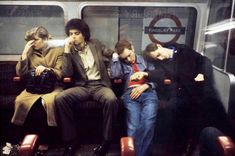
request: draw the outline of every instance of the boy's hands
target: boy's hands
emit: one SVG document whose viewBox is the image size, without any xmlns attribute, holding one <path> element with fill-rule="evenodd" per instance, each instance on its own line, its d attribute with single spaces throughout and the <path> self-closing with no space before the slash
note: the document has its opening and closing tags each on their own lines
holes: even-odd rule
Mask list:
<svg viewBox="0 0 235 156">
<path fill-rule="evenodd" d="M 149 86 L 148 84 L 144 84 L 140 86 L 138 86 L 132 89 L 132 91 L 130 95 L 131 99 L 135 100 L 136 99 L 146 90 L 150 87 Z"/>
<path fill-rule="evenodd" d="M 204 75 L 200 73 L 193 79 L 198 82 L 200 81 L 204 81 Z"/>
<path fill-rule="evenodd" d="M 148 76 L 148 73 L 146 72 L 138 72 L 134 73 L 132 76 L 131 74 L 130 80 L 133 81 L 137 81 L 143 79 L 143 78 Z"/>
</svg>

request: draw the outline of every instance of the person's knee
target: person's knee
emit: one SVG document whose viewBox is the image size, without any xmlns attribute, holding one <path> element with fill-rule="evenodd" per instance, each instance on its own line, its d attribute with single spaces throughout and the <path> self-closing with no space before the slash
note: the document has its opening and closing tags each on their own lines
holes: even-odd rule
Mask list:
<svg viewBox="0 0 235 156">
<path fill-rule="evenodd" d="M 156 114 L 154 115 L 148 116 L 147 118 L 143 120 L 143 126 L 147 129 L 151 129 L 155 127 L 157 120 L 157 115 Z"/>
<path fill-rule="evenodd" d="M 63 102 L 67 97 L 65 94 L 62 93 L 58 94 L 55 98 L 55 105 L 56 107 L 60 107 L 62 104 L 63 106 Z"/>
<path fill-rule="evenodd" d="M 137 124 L 139 123 L 128 123 L 127 126 L 128 129 L 127 130 L 128 136 L 135 137 L 136 135 L 135 136 L 138 126 Z"/>
<path fill-rule="evenodd" d="M 110 107 L 116 107 L 118 104 L 118 100 L 116 96 L 115 95 L 113 96 L 106 96 L 104 104 L 109 106 Z"/>
<path fill-rule="evenodd" d="M 224 134 L 221 131 L 214 127 L 208 127 L 204 128 L 201 132 L 200 137 L 200 152 L 202 156 L 207 155 L 214 155 L 214 154 L 219 152 L 218 150 L 218 146 L 216 142 L 216 140 L 218 136 L 222 136 Z"/>
<path fill-rule="evenodd" d="M 208 127 L 204 128 L 201 132 L 200 136 L 200 140 L 208 139 L 213 138 L 215 138 L 219 136 L 223 135 L 223 133 L 221 131 L 214 127 Z"/>
<path fill-rule="evenodd" d="M 217 137 L 220 136 L 224 135 L 223 134 L 221 131 L 214 127 L 208 127 L 204 128 L 201 132 L 200 137 L 200 142 L 201 146 L 207 146 L 205 147 L 209 146 L 207 147 L 211 146 L 215 146 Z"/>
</svg>

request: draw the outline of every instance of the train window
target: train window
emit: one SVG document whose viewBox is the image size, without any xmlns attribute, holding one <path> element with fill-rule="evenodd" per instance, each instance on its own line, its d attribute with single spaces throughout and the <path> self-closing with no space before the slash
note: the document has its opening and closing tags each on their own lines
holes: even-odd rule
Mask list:
<svg viewBox="0 0 235 156">
<path fill-rule="evenodd" d="M 205 55 L 209 57 L 214 65 L 219 68 L 225 71 L 230 73 L 235 74 L 235 55 L 234 50 L 235 44 L 234 46 L 235 36 L 234 30 L 235 21 L 234 19 L 235 13 L 232 6 L 232 1 L 230 0 L 216 0 L 216 2 L 211 3 L 210 7 L 210 11 L 208 21 L 208 25 L 206 29 L 205 36 L 205 49 L 204 51 Z"/>
<path fill-rule="evenodd" d="M 231 14 L 232 0 L 214 0 L 212 4 L 211 2 L 210 8 L 210 12 L 208 22 L 209 25 L 219 22 L 220 22 L 224 20 L 229 19 Z"/>
<path fill-rule="evenodd" d="M 231 73 L 235 75 L 235 29 L 231 30 L 231 33 L 229 41 L 228 57 L 227 58 L 226 71 Z"/>
<path fill-rule="evenodd" d="M 224 62 L 226 54 L 226 50 L 227 46 L 226 42 L 228 38 L 227 39 L 228 34 L 228 31 L 223 31 L 218 33 L 210 34 L 206 35 L 206 39 L 205 46 L 204 54 L 212 61 L 213 65 L 214 65 L 219 68 L 223 69 L 224 67 Z"/>
<path fill-rule="evenodd" d="M 64 36 L 64 13 L 63 9 L 59 6 L 36 5 L 0 5 L 0 46 L 1 44 L 0 51 L 0 55 L 7 55 L 11 54 L 16 55 L 21 53 L 24 47 L 24 36 L 26 31 L 31 28 L 37 26 L 41 25 L 47 28 L 50 33 L 54 36 L 60 37 Z"/>
<path fill-rule="evenodd" d="M 91 36 L 97 38 L 105 44 L 111 48 L 113 48 L 118 39 L 123 39 L 123 38 L 131 40 L 135 46 L 135 50 L 137 53 L 143 50 L 148 43 L 153 42 L 158 42 L 163 44 L 172 42 L 176 42 L 193 46 L 196 23 L 198 13 L 196 9 L 192 7 L 171 7 L 155 6 L 157 7 L 149 6 L 85 6 L 82 10 L 81 14 L 83 19 L 88 23 L 91 29 Z"/>
</svg>

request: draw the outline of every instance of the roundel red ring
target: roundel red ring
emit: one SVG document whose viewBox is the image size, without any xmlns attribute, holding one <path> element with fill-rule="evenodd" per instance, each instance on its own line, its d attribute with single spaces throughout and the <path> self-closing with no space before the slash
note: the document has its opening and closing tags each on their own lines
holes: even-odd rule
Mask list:
<svg viewBox="0 0 235 156">
<path fill-rule="evenodd" d="M 175 22 L 177 27 L 181 27 L 182 26 L 180 20 L 179 21 L 178 17 L 175 16 L 170 14 L 161 14 L 156 16 L 155 17 L 151 22 L 150 21 L 149 27 L 154 27 L 154 26 L 160 19 L 167 18 L 171 19 Z M 149 37 L 152 42 L 156 43 L 165 44 L 173 42 L 176 42 L 180 36 L 180 34 L 176 34 L 173 39 L 167 42 L 161 42 L 154 37 L 154 34 L 149 34 Z"/>
</svg>

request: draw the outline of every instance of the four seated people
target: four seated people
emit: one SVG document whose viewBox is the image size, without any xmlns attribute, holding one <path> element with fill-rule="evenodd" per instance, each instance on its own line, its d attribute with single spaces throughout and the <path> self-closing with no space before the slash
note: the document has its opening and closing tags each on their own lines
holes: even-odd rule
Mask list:
<svg viewBox="0 0 235 156">
<path fill-rule="evenodd" d="M 62 138 L 66 145 L 64 155 L 73 155 L 79 145 L 79 140 L 76 128 L 77 124 L 75 118 L 76 110 L 83 102 L 91 99 L 97 102 L 102 107 L 103 119 L 103 142 L 93 150 L 96 155 L 106 155 L 113 137 L 113 123 L 115 122 L 118 111 L 119 105 L 118 99 L 111 88 L 110 76 L 107 69 L 111 61 L 111 78 L 118 78 L 124 81 L 125 90 L 121 97 L 127 114 L 127 134 L 134 138 L 134 142 L 137 156 L 150 156 L 152 150 L 157 118 L 158 102 L 158 96 L 156 92 L 156 86 L 162 86 L 165 79 L 169 79 L 173 82 L 169 99 L 172 112 L 169 123 L 180 129 L 174 129 L 178 136 L 182 136 L 182 131 L 184 136 L 191 137 L 197 142 L 199 132 L 204 126 L 230 127 L 220 101 L 216 95 L 211 79 L 212 75 L 211 65 L 207 58 L 199 54 L 192 49 L 184 45 L 175 44 L 164 47 L 158 44 L 152 43 L 147 46 L 144 52 L 144 57 L 135 53 L 133 45 L 128 40 L 121 40 L 116 43 L 115 51 L 108 49 L 96 39 L 91 39 L 89 27 L 83 20 L 74 18 L 67 22 L 65 30 L 68 37 L 65 44 L 64 48 L 52 48 L 48 46 L 47 41 L 50 35 L 45 28 L 41 26 L 32 29 L 26 33 L 26 44 L 19 62 L 17 63 L 16 72 L 19 76 L 31 75 L 34 79 L 30 81 L 37 81 L 45 72 L 50 73 L 56 78 L 52 80 L 56 82 L 62 78 L 67 76 L 72 78 L 74 82 L 74 86 L 65 90 L 53 83 L 50 90 L 35 90 L 37 87 L 30 85 L 15 99 L 15 111 L 12 119 L 12 123 L 34 129 L 32 122 L 37 122 L 38 130 L 42 132 L 41 125 L 57 126 L 59 124 L 61 128 Z M 202 124 L 196 126 L 191 123 L 184 120 L 185 118 L 196 119 L 195 109 L 196 113 L 201 112 L 199 119 L 205 118 L 199 122 Z M 185 143 L 190 138 L 179 138 Z M 191 128 L 195 129 L 197 133 L 192 134 Z M 51 81 L 53 76 L 50 77 L 47 82 Z"/>
</svg>

